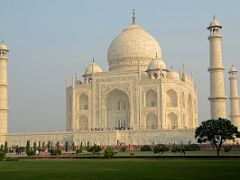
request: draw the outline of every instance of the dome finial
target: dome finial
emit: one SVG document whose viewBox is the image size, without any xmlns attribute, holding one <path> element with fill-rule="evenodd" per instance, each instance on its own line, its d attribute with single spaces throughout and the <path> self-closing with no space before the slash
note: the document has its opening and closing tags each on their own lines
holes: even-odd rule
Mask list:
<svg viewBox="0 0 240 180">
<path fill-rule="evenodd" d="M 215 20 L 215 13 L 213 16 L 213 20 Z"/>
<path fill-rule="evenodd" d="M 132 24 L 134 24 L 136 19 L 135 16 L 135 9 L 133 9 L 132 12 Z"/>
<path fill-rule="evenodd" d="M 95 60 L 93 56 L 92 62 L 95 63 Z"/>
</svg>

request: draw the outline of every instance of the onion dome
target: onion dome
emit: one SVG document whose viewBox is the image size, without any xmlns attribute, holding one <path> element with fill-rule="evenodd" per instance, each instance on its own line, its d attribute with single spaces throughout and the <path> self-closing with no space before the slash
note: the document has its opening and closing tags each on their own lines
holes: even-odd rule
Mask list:
<svg viewBox="0 0 240 180">
<path fill-rule="evenodd" d="M 160 58 L 156 58 L 154 59 L 150 62 L 148 66 L 148 70 L 146 71 L 155 70 L 163 70 L 167 69 L 166 66 L 166 65 L 163 60 L 160 59 Z"/>
<path fill-rule="evenodd" d="M 102 68 L 97 64 L 96 63 L 93 63 L 89 64 L 84 73 L 84 77 L 85 76 L 91 75 L 95 73 L 99 73 L 102 72 Z"/>
<path fill-rule="evenodd" d="M 131 25 L 122 31 L 111 43 L 108 49 L 108 56 L 107 56 L 109 68 L 110 71 L 119 70 L 137 70 L 139 65 L 142 70 L 146 71 L 149 64 L 155 57 L 155 53 L 157 53 L 160 58 L 162 59 L 162 54 L 160 46 L 156 39 L 150 34 L 137 24 L 136 25 L 135 20 Z"/>
</svg>

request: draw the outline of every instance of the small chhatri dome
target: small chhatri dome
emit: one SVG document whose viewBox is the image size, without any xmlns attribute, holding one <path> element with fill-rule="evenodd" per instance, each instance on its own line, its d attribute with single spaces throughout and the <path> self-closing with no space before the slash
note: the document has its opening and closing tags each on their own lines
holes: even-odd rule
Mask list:
<svg viewBox="0 0 240 180">
<path fill-rule="evenodd" d="M 102 72 L 102 68 L 97 64 L 93 62 L 94 63 L 89 64 L 85 71 L 84 76 L 92 75 L 94 73 L 98 73 Z"/>
<path fill-rule="evenodd" d="M 213 18 L 213 19 L 210 23 L 208 28 L 206 29 L 209 29 L 213 27 L 217 27 L 221 29 L 222 27 L 219 21 L 215 19 L 215 14 Z"/>
<path fill-rule="evenodd" d="M 231 68 L 230 68 L 228 73 L 231 73 L 229 74 L 233 73 L 237 73 L 238 72 L 236 68 L 235 66 L 234 68 L 233 64 Z"/>
<path fill-rule="evenodd" d="M 163 70 L 167 69 L 166 66 L 166 65 L 162 59 L 161 61 L 161 59 L 157 57 L 151 61 L 148 66 L 148 71 L 153 70 Z"/>
<path fill-rule="evenodd" d="M 7 46 L 6 43 L 5 45 L 3 41 L 1 44 L 0 42 L 0 50 L 9 51 Z"/>
<path fill-rule="evenodd" d="M 170 70 L 167 75 L 168 78 L 171 79 L 175 80 L 179 80 L 179 73 L 173 70 Z"/>
<path fill-rule="evenodd" d="M 135 14 L 134 14 L 132 23 L 117 36 L 111 43 L 108 49 L 108 53 L 107 57 L 109 68 L 109 70 L 138 70 L 139 65 L 141 69 L 145 71 L 147 68 L 149 64 L 155 57 L 155 55 L 156 51 L 158 55 L 162 60 L 162 54 L 160 46 L 156 39 L 150 34 L 141 27 L 135 22 Z"/>
</svg>

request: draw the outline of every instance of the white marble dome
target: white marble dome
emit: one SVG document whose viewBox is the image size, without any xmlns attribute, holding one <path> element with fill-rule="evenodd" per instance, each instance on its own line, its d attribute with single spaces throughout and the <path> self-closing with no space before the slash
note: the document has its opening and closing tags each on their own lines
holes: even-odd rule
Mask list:
<svg viewBox="0 0 240 180">
<path fill-rule="evenodd" d="M 84 76 L 91 75 L 94 73 L 97 73 L 102 72 L 102 68 L 97 64 L 95 63 L 91 63 L 93 64 L 89 64 L 84 73 Z"/>
<path fill-rule="evenodd" d="M 142 70 L 147 70 L 148 65 L 155 57 L 156 52 L 161 59 L 162 59 L 162 54 L 160 46 L 157 40 L 136 23 L 132 23 L 129 27 L 123 30 L 111 43 L 109 48 L 108 49 L 108 60 L 109 70 L 136 70 L 138 67 L 139 64 Z"/>
<path fill-rule="evenodd" d="M 154 59 L 149 63 L 148 67 L 148 71 L 153 70 L 159 70 L 162 69 L 160 70 L 167 69 L 166 66 L 166 65 L 163 60 L 160 59 L 160 58 L 156 58 Z"/>
</svg>

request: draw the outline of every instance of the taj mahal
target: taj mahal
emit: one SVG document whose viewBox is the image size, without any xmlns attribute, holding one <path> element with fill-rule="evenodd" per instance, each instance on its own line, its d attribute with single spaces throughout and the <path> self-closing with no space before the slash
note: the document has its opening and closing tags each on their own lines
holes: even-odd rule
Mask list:
<svg viewBox="0 0 240 180">
<path fill-rule="evenodd" d="M 108 71 L 103 71 L 100 65 L 94 62 L 88 65 L 83 73 L 79 73 L 83 78 L 78 78 L 74 75 L 71 82 L 66 81 L 66 130 L 57 132 L 15 133 L 8 133 L 8 73 L 7 69 L 9 49 L 3 42 L 0 46 L 0 145 L 7 141 L 9 146 L 16 145 L 25 146 L 27 141 L 34 142 L 49 142 L 55 143 L 58 141 L 62 143 L 67 142 L 73 142 L 77 145 L 82 144 L 116 145 L 119 143 L 135 145 L 140 145 L 158 143 L 165 144 L 174 143 L 178 144 L 183 143 L 197 143 L 194 137 L 195 129 L 199 125 L 198 116 L 198 98 L 197 94 L 196 83 L 192 75 L 186 73 L 184 66 L 182 72 L 179 72 L 166 66 L 159 43 L 155 38 L 136 22 L 134 11 L 131 24 L 112 40 L 108 49 L 107 54 Z M 230 115 L 227 115 L 226 108 L 226 102 L 228 98 L 225 94 L 224 73 L 225 69 L 223 65 L 222 58 L 221 41 L 222 37 L 221 32 L 222 27 L 215 17 L 207 28 L 210 32 L 208 39 L 210 43 L 210 62 L 208 70 L 210 77 L 210 93 L 209 97 L 210 107 L 210 118 L 216 119 L 220 117 L 225 118 L 230 117 L 233 124 L 240 128 L 239 99 L 237 86 L 237 71 L 235 67 L 231 67 L 229 71 L 230 89 Z"/>
</svg>

